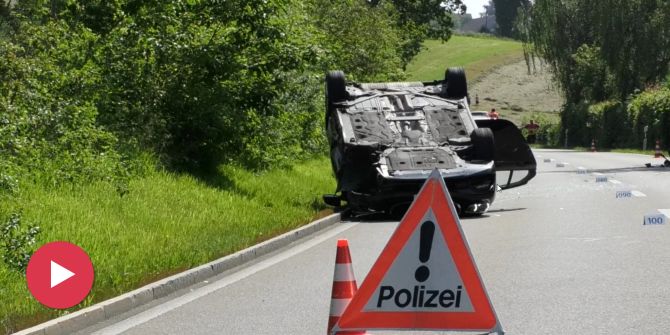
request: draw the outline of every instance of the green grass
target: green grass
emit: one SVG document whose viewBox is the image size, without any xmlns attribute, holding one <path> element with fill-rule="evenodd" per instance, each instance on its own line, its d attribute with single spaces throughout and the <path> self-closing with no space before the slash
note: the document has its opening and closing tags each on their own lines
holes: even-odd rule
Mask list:
<svg viewBox="0 0 670 335">
<path fill-rule="evenodd" d="M 320 195 L 334 191 L 335 185 L 327 158 L 318 158 L 298 165 L 291 169 L 277 170 L 256 174 L 238 168 L 222 167 L 217 175 L 201 180 L 188 175 L 179 175 L 163 172 L 153 172 L 144 177 L 131 180 L 128 195 L 119 196 L 114 185 L 102 183 L 76 188 L 71 187 L 49 190 L 33 185 L 23 185 L 19 195 L 13 200 L 0 199 L 0 219 L 4 220 L 10 211 L 23 208 L 23 221 L 39 225 L 42 231 L 38 237 L 38 245 L 57 240 L 66 240 L 80 245 L 90 254 L 96 270 L 96 277 L 92 293 L 81 305 L 66 311 L 57 312 L 43 307 L 30 296 L 22 274 L 9 271 L 0 260 L 0 331 L 11 331 L 29 326 L 115 296 L 156 280 L 234 252 L 302 225 L 324 213 Z M 470 80 L 495 67 L 521 57 L 520 43 L 488 38 L 455 36 L 446 44 L 428 40 L 426 50 L 408 67 L 411 79 L 431 80 L 442 78 L 445 65 L 466 67 Z"/>
<path fill-rule="evenodd" d="M 446 44 L 436 40 L 425 41 L 425 50 L 418 55 L 408 66 L 407 71 L 409 80 L 424 81 L 443 79 L 446 67 L 460 66 L 465 68 L 469 81 L 473 81 L 489 71 L 501 65 L 523 59 L 522 44 L 517 41 L 487 37 L 454 35 Z"/>
<path fill-rule="evenodd" d="M 156 172 L 130 183 L 130 193 L 120 197 L 113 185 L 101 183 L 76 189 L 69 188 L 47 191 L 39 187 L 25 186 L 16 200 L 23 209 L 23 220 L 41 226 L 38 246 L 50 241 L 65 240 L 79 245 L 90 254 L 96 273 L 93 291 L 87 300 L 75 309 L 112 297 L 173 273 L 196 266 L 252 245 L 297 227 L 324 213 L 320 195 L 333 191 L 335 187 L 328 160 L 321 158 L 300 164 L 289 170 L 277 170 L 256 174 L 236 168 L 226 167 L 217 175 L 202 181 L 190 176 Z M 0 264 L 0 331 L 20 328 L 66 313 L 48 310 L 35 301 L 28 292 L 22 274 L 10 271 Z M 9 208 L 11 204 L 3 203 L 2 208 Z"/>
</svg>

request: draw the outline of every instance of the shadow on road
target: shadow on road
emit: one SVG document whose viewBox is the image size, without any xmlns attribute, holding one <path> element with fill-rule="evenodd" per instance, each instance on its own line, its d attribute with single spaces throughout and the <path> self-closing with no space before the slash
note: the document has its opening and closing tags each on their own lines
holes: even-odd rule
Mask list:
<svg viewBox="0 0 670 335">
<path fill-rule="evenodd" d="M 519 211 L 523 211 L 528 209 L 526 208 L 502 208 L 500 209 L 496 209 L 487 211 L 486 213 L 480 216 L 463 216 L 460 218 L 462 221 L 466 220 L 470 220 L 483 218 L 487 218 L 491 216 L 490 214 L 501 213 Z"/>
<path fill-rule="evenodd" d="M 670 172 L 670 168 L 655 166 L 650 167 L 642 166 L 637 167 L 629 167 L 602 169 L 587 169 L 588 174 L 593 172 L 600 173 L 637 172 L 642 172 L 646 171 L 651 172 Z M 572 173 L 577 173 L 578 170 L 574 169 L 569 170 L 549 171 L 538 171 L 537 174 L 549 174 Z"/>
<path fill-rule="evenodd" d="M 405 213 L 398 214 L 376 213 L 367 213 L 351 215 L 345 211 L 343 214 L 345 220 L 350 221 L 358 221 L 362 223 L 377 223 L 393 221 L 400 221 Z M 528 208 L 503 208 L 499 209 L 490 210 L 486 213 L 482 215 L 459 215 L 460 220 L 473 220 L 489 217 L 491 213 L 500 213 L 526 210 Z"/>
</svg>

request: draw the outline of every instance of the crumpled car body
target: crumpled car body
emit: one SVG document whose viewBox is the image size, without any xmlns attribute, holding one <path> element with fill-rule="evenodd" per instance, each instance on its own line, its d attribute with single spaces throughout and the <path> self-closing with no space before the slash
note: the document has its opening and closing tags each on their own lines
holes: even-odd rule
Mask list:
<svg viewBox="0 0 670 335">
<path fill-rule="evenodd" d="M 330 146 L 330 155 L 333 172 L 337 180 L 336 194 L 323 196 L 327 203 L 337 206 L 344 202 L 349 209 L 357 213 L 373 212 L 404 213 L 425 180 L 435 168 L 439 170 L 459 211 L 464 214 L 484 214 L 494 200 L 497 190 L 519 186 L 527 183 L 535 175 L 536 163 L 531 151 L 517 127 L 507 120 L 474 120 L 470 113 L 464 72 L 460 69 L 448 69 L 444 81 L 400 83 L 349 83 L 344 80 L 344 74 L 338 71 L 329 73 L 326 78 L 326 130 Z"/>
</svg>

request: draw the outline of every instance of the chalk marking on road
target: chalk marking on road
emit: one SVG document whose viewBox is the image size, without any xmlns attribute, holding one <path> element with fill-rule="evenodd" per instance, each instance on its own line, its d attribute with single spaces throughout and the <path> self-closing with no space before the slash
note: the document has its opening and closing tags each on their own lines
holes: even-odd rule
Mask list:
<svg viewBox="0 0 670 335">
<path fill-rule="evenodd" d="M 646 197 L 646 193 L 645 195 L 643 192 L 635 190 L 632 191 L 633 196 L 638 197 Z"/>
<path fill-rule="evenodd" d="M 606 182 L 608 181 L 608 177 L 603 175 L 597 175 L 595 179 L 596 184 L 597 183 L 601 183 Z"/>
<path fill-rule="evenodd" d="M 607 239 L 604 237 L 571 237 L 566 239 L 571 240 L 585 242 L 594 242 L 603 240 Z"/>
<path fill-rule="evenodd" d="M 615 198 L 618 199 L 629 199 L 633 197 L 633 194 L 631 190 L 617 190 L 615 193 Z"/>
<path fill-rule="evenodd" d="M 658 212 L 662 213 L 664 216 L 665 214 L 665 216 L 670 218 L 670 209 L 658 209 Z"/>
<path fill-rule="evenodd" d="M 668 219 L 668 215 L 665 213 L 651 213 L 653 214 L 648 214 L 644 216 L 643 221 L 643 225 L 650 226 L 660 225 L 664 225 L 667 223 Z"/>
<path fill-rule="evenodd" d="M 614 179 L 610 179 L 609 182 L 615 184 L 622 184 L 622 182 Z"/>
<path fill-rule="evenodd" d="M 340 227 L 334 229 L 318 237 L 300 244 L 262 261 L 224 277 L 208 285 L 196 289 L 182 296 L 173 299 L 149 309 L 129 318 L 99 330 L 93 333 L 95 335 L 104 335 L 119 334 L 138 326 L 180 307 L 237 282 L 299 254 L 308 250 L 320 244 L 357 225 L 359 223 L 343 223 Z"/>
</svg>

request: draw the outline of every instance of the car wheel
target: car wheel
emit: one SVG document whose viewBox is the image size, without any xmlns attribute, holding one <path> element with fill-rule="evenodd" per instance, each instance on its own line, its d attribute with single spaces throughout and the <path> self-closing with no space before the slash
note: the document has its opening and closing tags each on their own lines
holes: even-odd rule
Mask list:
<svg viewBox="0 0 670 335">
<path fill-rule="evenodd" d="M 331 71 L 327 74 L 326 79 L 326 96 L 327 104 L 332 104 L 346 99 L 347 96 L 346 87 L 345 75 L 343 71 Z"/>
<path fill-rule="evenodd" d="M 495 145 L 493 131 L 489 128 L 475 128 L 471 134 L 471 141 L 473 148 L 472 160 L 488 162 L 493 160 L 495 156 Z"/>
<path fill-rule="evenodd" d="M 468 96 L 468 92 L 467 83 L 466 77 L 464 69 L 459 67 L 453 68 L 448 68 L 445 73 L 445 85 L 446 83 L 445 97 L 451 99 L 461 99 Z"/>
<path fill-rule="evenodd" d="M 329 118 L 331 114 L 331 106 L 335 103 L 346 99 L 347 96 L 346 87 L 345 75 L 343 71 L 331 71 L 327 73 L 325 82 L 326 106 L 326 127 L 328 126 Z"/>
</svg>

